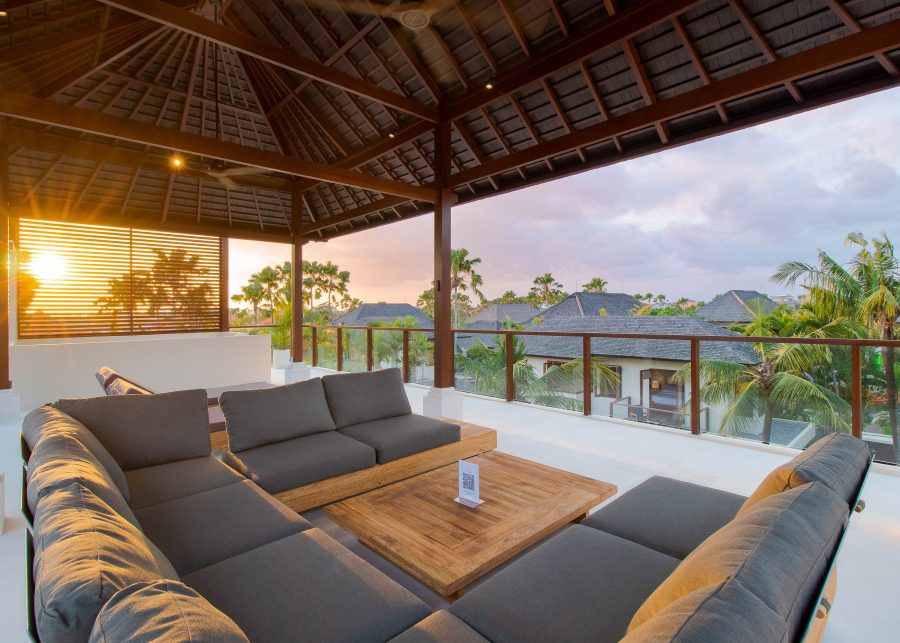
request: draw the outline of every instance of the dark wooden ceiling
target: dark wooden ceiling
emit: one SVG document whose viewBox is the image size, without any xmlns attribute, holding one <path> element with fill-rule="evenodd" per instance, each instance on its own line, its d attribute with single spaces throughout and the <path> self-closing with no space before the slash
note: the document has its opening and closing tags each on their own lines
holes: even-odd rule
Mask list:
<svg viewBox="0 0 900 643">
<path fill-rule="evenodd" d="M 605 0 L 447 0 L 423 30 L 410 31 L 392 18 L 321 0 L 225 0 L 216 26 L 211 5 L 183 0 L 0 0 L 0 101 L 3 138 L 8 152 L 13 214 L 163 227 L 286 240 L 294 234 L 322 240 L 432 211 L 435 121 L 452 122 L 450 186 L 462 203 L 730 131 L 900 83 L 900 0 Z M 255 168 L 251 174 L 232 172 L 228 186 L 211 174 L 245 165 Z M 186 164 L 177 172 L 168 166 L 173 150 L 181 152 Z"/>
</svg>

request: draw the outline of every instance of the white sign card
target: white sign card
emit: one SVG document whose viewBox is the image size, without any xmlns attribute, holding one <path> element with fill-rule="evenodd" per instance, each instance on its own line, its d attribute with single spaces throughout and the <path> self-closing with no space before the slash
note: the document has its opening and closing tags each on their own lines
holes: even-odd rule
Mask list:
<svg viewBox="0 0 900 643">
<path fill-rule="evenodd" d="M 458 497 L 454 500 L 470 507 L 474 507 L 479 505 L 483 502 L 479 496 L 480 492 L 479 475 L 479 465 L 463 460 L 459 460 L 459 466 Z"/>
</svg>

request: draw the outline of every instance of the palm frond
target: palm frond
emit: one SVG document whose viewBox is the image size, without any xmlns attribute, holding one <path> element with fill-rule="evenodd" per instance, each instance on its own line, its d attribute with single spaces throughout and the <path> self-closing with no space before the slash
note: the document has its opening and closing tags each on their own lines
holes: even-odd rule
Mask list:
<svg viewBox="0 0 900 643">
<path fill-rule="evenodd" d="M 797 415 L 808 414 L 819 425 L 826 428 L 848 431 L 850 426 L 847 420 L 851 405 L 828 389 L 793 373 L 778 373 L 773 379 L 771 394 L 772 399 L 782 411 Z"/>
<path fill-rule="evenodd" d="M 765 412 L 765 395 L 758 381 L 746 381 L 741 386 L 738 392 L 725 409 L 719 429 L 720 435 L 733 435 L 737 433 L 748 433 L 757 426 L 758 420 Z"/>
</svg>

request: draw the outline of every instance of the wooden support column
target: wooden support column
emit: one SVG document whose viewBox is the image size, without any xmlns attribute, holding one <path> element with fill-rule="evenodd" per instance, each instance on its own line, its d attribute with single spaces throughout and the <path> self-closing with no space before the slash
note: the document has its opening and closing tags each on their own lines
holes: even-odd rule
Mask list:
<svg viewBox="0 0 900 643">
<path fill-rule="evenodd" d="M 220 330 L 226 332 L 230 330 L 230 308 L 229 285 L 229 239 L 223 235 L 220 239 L 220 280 L 219 284 L 220 306 Z"/>
<path fill-rule="evenodd" d="M 10 276 L 9 267 L 10 194 L 9 171 L 9 149 L 6 136 L 8 124 L 4 117 L 0 117 L 0 390 L 7 390 L 13 386 L 10 380 L 9 343 L 10 330 L 9 325 L 9 280 Z"/>
<path fill-rule="evenodd" d="M 438 193 L 434 208 L 434 287 L 435 291 L 434 306 L 434 384 L 435 388 L 447 388 L 453 386 L 454 366 L 454 355 L 452 325 L 452 311 L 450 279 L 451 233 L 451 209 L 454 198 L 454 194 L 448 186 L 450 174 L 450 122 L 442 122 L 435 129 L 435 156 L 434 163 Z"/>
<path fill-rule="evenodd" d="M 292 249 L 291 274 L 291 299 L 292 303 L 291 336 L 291 358 L 294 363 L 304 362 L 303 321 L 303 247 L 304 241 L 299 232 L 302 223 L 303 205 L 301 184 L 295 180 L 292 191 L 292 229 L 294 233 Z"/>
</svg>

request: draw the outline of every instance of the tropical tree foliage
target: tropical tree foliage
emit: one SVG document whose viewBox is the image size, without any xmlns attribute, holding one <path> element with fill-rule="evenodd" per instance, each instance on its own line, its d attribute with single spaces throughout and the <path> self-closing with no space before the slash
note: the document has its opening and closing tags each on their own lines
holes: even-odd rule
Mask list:
<svg viewBox="0 0 900 643">
<path fill-rule="evenodd" d="M 546 307 L 554 304 L 564 298 L 565 294 L 562 288 L 562 284 L 558 283 L 551 273 L 548 272 L 533 279 L 533 286 L 530 292 L 530 296 L 542 307 Z"/>
<path fill-rule="evenodd" d="M 583 292 L 596 293 L 607 293 L 608 281 L 600 277 L 593 277 L 590 281 L 582 286 Z"/>
</svg>

